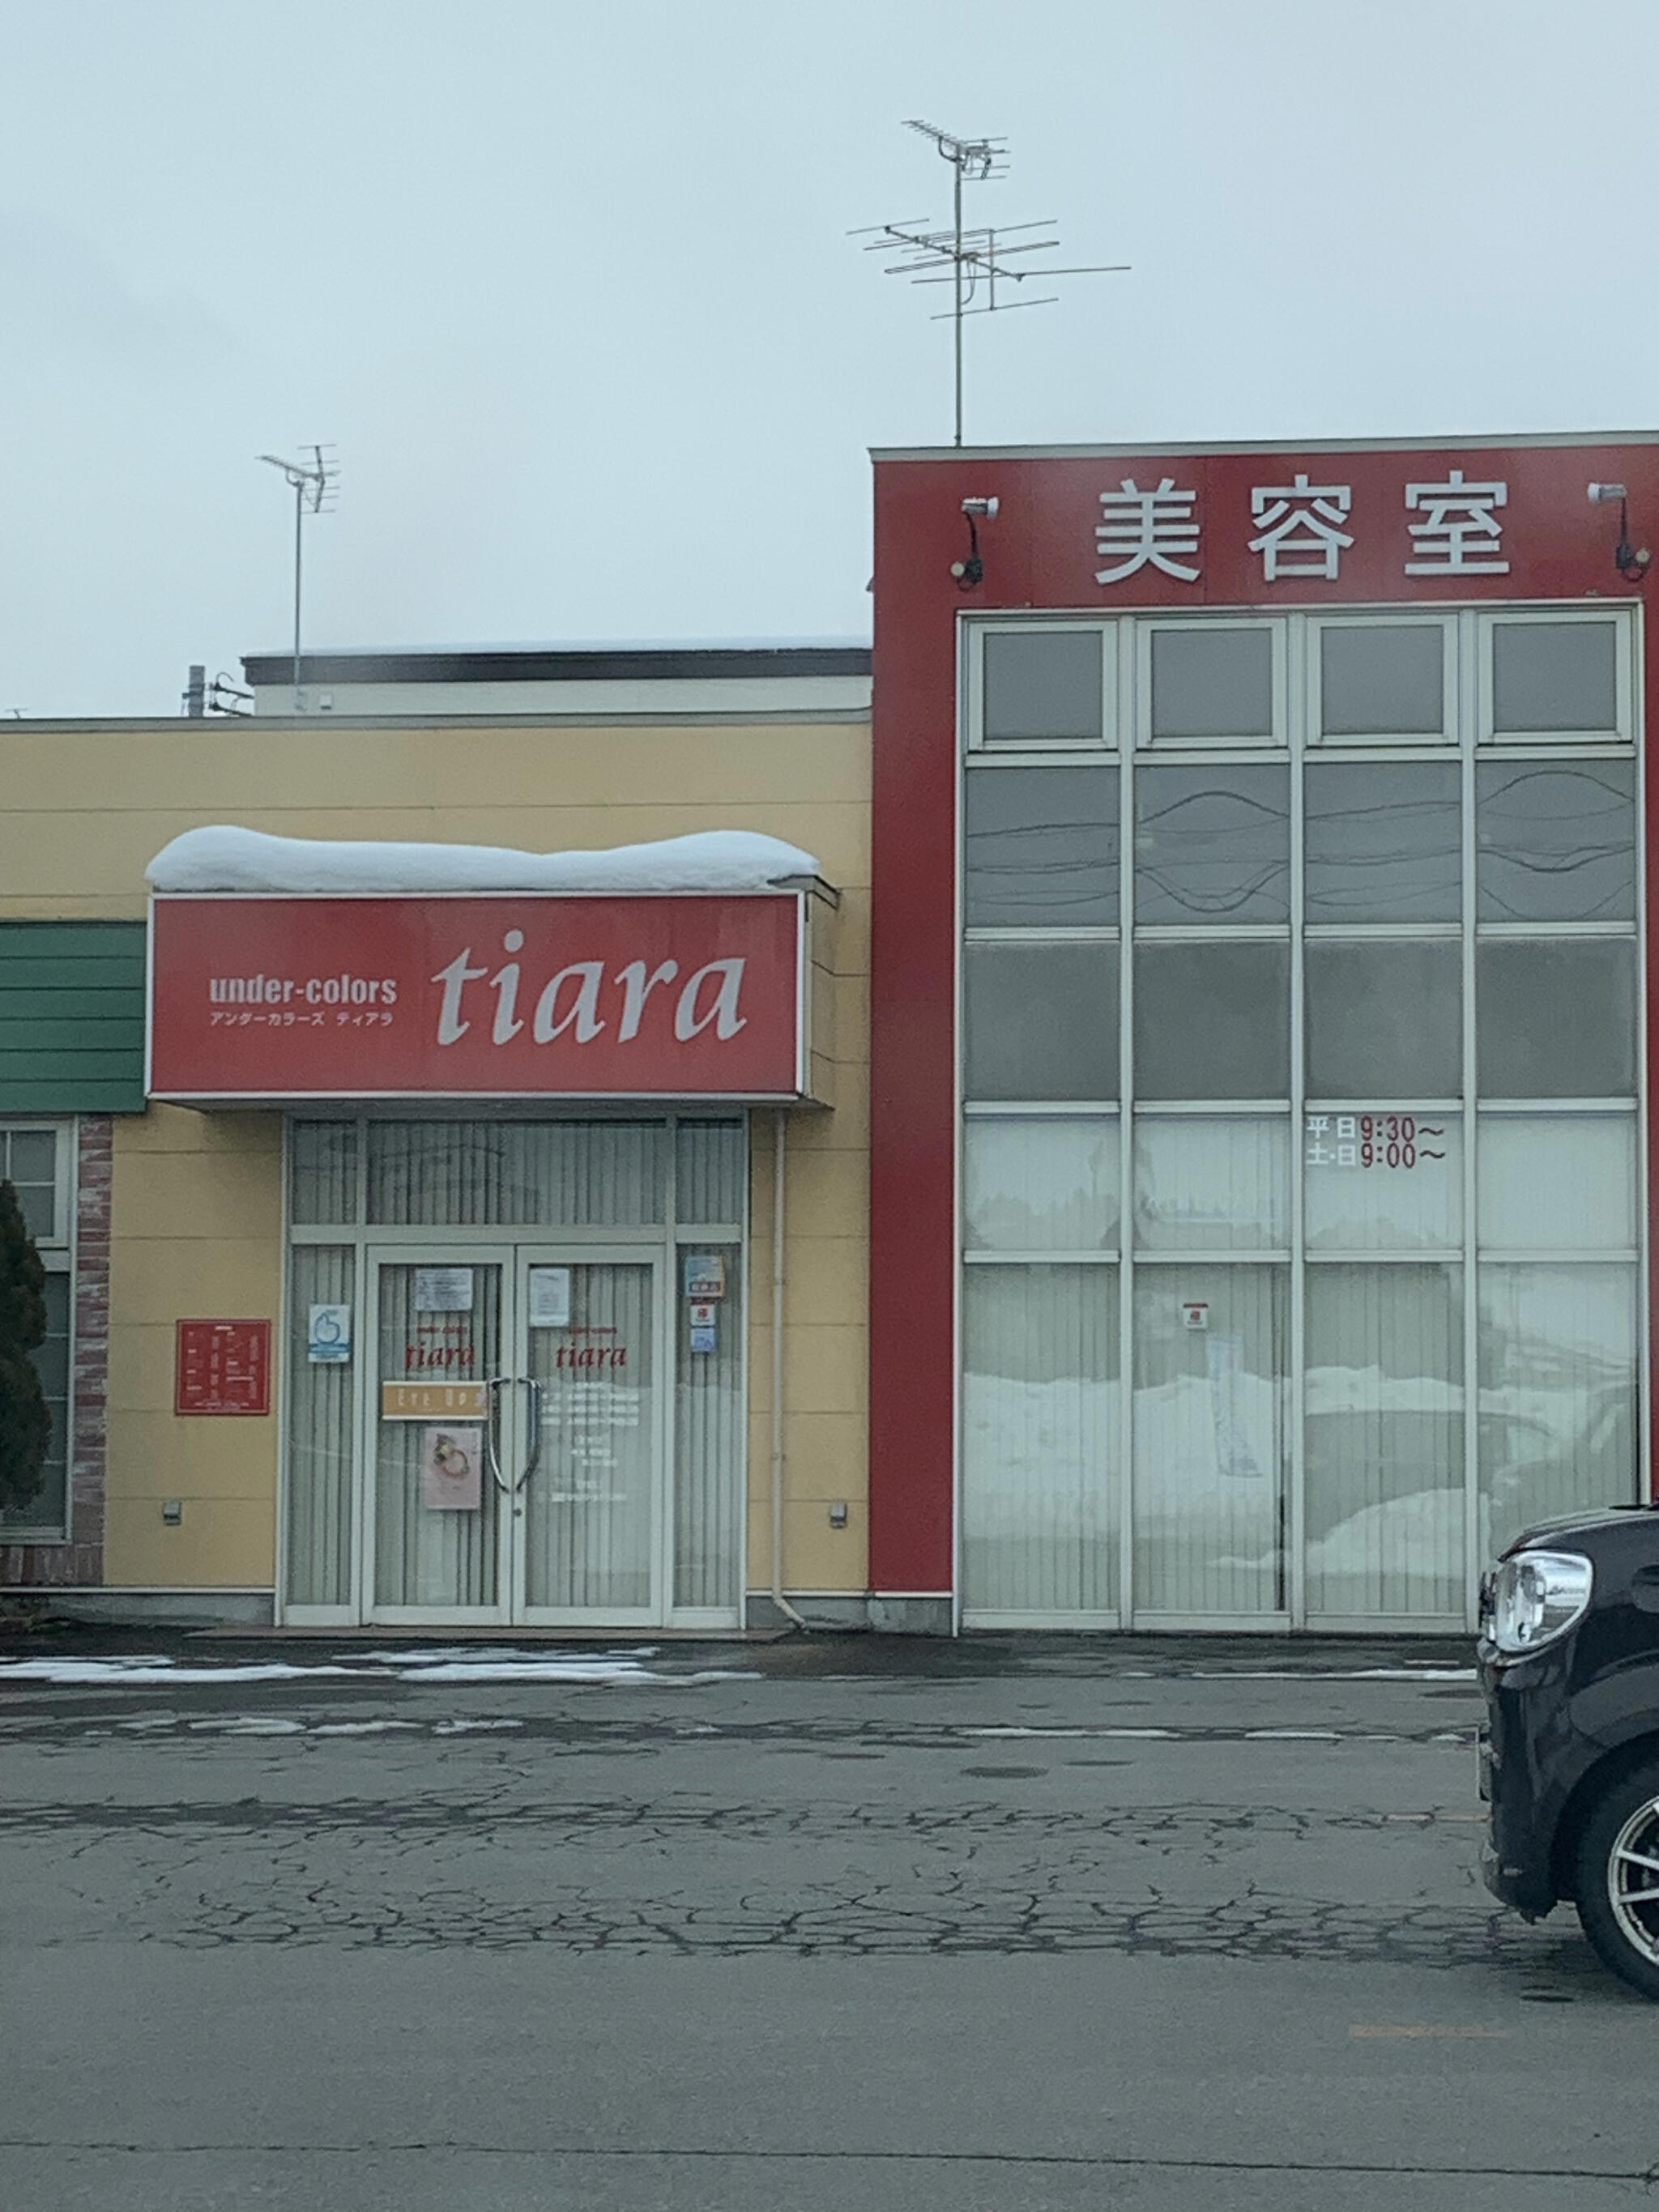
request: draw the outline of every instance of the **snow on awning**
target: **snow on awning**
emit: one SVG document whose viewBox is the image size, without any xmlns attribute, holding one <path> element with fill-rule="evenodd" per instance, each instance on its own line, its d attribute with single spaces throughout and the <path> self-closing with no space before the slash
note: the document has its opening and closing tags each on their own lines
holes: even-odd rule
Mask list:
<svg viewBox="0 0 1659 2212">
<path fill-rule="evenodd" d="M 717 830 L 616 848 L 544 854 L 468 844 L 298 839 L 223 825 L 190 830 L 172 840 L 149 863 L 146 877 L 155 890 L 165 892 L 391 893 L 548 891 L 587 894 L 722 893 L 764 890 L 783 879 L 818 875 L 817 858 L 783 841 L 756 832 Z"/>
</svg>

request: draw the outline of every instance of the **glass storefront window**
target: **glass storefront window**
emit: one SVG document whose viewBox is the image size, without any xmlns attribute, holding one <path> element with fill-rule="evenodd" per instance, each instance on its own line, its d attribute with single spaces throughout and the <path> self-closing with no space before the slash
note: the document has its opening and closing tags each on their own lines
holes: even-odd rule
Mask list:
<svg viewBox="0 0 1659 2212">
<path fill-rule="evenodd" d="M 1638 1237 L 1635 1117 L 1632 1115 L 1486 1114 L 1480 1116 L 1479 1236 L 1483 1248 L 1516 1252 L 1561 1250 L 1624 1252 L 1634 1249 Z"/>
<path fill-rule="evenodd" d="M 1633 762 L 1600 760 L 1589 763 L 1480 763 L 1476 767 L 1477 909 L 1480 921 L 1564 922 L 1634 921 L 1636 894 L 1635 769 Z"/>
<path fill-rule="evenodd" d="M 1135 947 L 1134 1050 L 1138 1091 L 1147 1100 L 1242 1100 L 1285 1097 L 1289 1087 L 1289 947 L 1284 944 L 1224 942 L 1150 944 Z"/>
<path fill-rule="evenodd" d="M 1114 769 L 1013 767 L 979 773 L 969 780 L 966 796 L 964 842 L 965 917 L 968 927 L 1115 927 L 1118 920 L 1118 777 Z"/>
<path fill-rule="evenodd" d="M 1636 946 L 1633 939 L 1516 939 L 1480 942 L 1475 950 L 1479 1093 L 1491 1098 L 1627 1097 L 1635 1092 L 1637 1026 Z"/>
<path fill-rule="evenodd" d="M 1265 624 L 1250 627 L 1155 628 L 1151 635 L 1151 736 L 1153 742 L 1272 739 L 1274 730 L 1273 633 Z"/>
<path fill-rule="evenodd" d="M 1306 1291 L 1305 1452 L 1307 1607 L 1310 1617 L 1461 1618 L 1464 1604 L 1463 1346 L 1459 1267 L 1349 1264 L 1310 1267 Z"/>
<path fill-rule="evenodd" d="M 1631 1499 L 1635 1494 L 1638 1457 L 1636 1270 L 1630 1264 L 1527 1265 L 1485 1263 L 1480 1268 L 1480 1459 L 1483 1554 L 1491 1557 L 1527 1526 L 1552 1516 Z"/>
<path fill-rule="evenodd" d="M 1493 727 L 1497 735 L 1613 732 L 1617 726 L 1617 631 L 1613 623 L 1606 619 L 1581 621 L 1499 621 L 1492 627 Z"/>
<path fill-rule="evenodd" d="M 289 1183 L 290 1218 L 297 1224 L 330 1226 L 355 1224 L 358 1217 L 359 1130 L 356 1122 L 295 1121 L 289 1124 Z"/>
<path fill-rule="evenodd" d="M 1320 630 L 1320 733 L 1328 738 L 1440 735 L 1445 727 L 1445 634 L 1442 625 L 1396 623 L 1324 624 Z"/>
<path fill-rule="evenodd" d="M 1306 920 L 1310 924 L 1457 922 L 1461 911 L 1460 769 L 1454 761 L 1389 763 L 1316 761 L 1305 768 L 1304 870 Z"/>
<path fill-rule="evenodd" d="M 1137 1249 L 1238 1251 L 1279 1249 L 1290 1243 L 1288 1117 L 1140 1115 L 1135 1121 L 1135 1242 Z"/>
<path fill-rule="evenodd" d="M 1284 923 L 1289 914 L 1289 781 L 1287 769 L 1266 763 L 1229 766 L 1164 766 L 1140 768 L 1136 775 L 1135 919 L 1137 927 L 1211 925 L 1220 927 Z"/>
<path fill-rule="evenodd" d="M 969 1268 L 963 1291 L 963 1452 L 964 1573 L 980 1613 L 1026 1618 L 1115 1613 L 1120 1502 L 1115 1473 L 1118 1364 L 1117 1272 L 1111 1267 L 981 1265 Z"/>
<path fill-rule="evenodd" d="M 964 1009 L 967 1086 L 969 1097 L 985 1101 L 1113 1099 L 1118 1091 L 1118 958 L 1113 944 L 1036 942 L 971 944 L 965 948 Z"/>
<path fill-rule="evenodd" d="M 532 1224 L 549 1225 L 626 1225 L 662 1221 L 665 1207 L 665 1124 L 621 1121 L 573 1122 L 370 1122 L 368 1126 L 368 1220 L 374 1225 Z"/>
<path fill-rule="evenodd" d="M 1215 1266 L 1180 1263 L 1137 1270 L 1134 1296 L 1134 1591 L 1137 1611 L 1190 1616 L 1234 1617 L 1279 1613 L 1285 1605 L 1283 1518 L 1288 1270 L 1271 1265 Z M 1194 1307 L 1205 1316 L 1201 1328 L 1190 1323 Z"/>
<path fill-rule="evenodd" d="M 1455 1250 L 1462 1243 L 1463 1133 L 1460 1111 L 1389 1108 L 1310 1113 L 1305 1117 L 1304 1152 L 1304 1237 L 1310 1253 L 1408 1252 L 1419 1249 Z"/>
<path fill-rule="evenodd" d="M 1462 955 L 1456 941 L 1310 940 L 1305 947 L 1306 1083 L 1308 1096 L 1318 1100 L 1456 1097 L 1462 1090 Z"/>
<path fill-rule="evenodd" d="M 1106 1250 L 1116 1245 L 1120 1212 L 1119 1129 L 1115 1116 L 975 1116 L 969 1117 L 963 1127 L 963 1237 L 967 1249 L 1034 1253 Z"/>
<path fill-rule="evenodd" d="M 1103 641 L 1101 633 L 1035 627 L 1025 633 L 989 630 L 982 639 L 983 735 L 986 744 L 1100 741 L 1103 737 Z"/>
</svg>

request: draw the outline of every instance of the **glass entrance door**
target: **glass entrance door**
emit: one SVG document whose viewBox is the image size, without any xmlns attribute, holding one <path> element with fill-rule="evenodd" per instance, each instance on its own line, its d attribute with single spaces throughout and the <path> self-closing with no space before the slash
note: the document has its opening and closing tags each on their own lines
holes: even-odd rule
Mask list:
<svg viewBox="0 0 1659 2212">
<path fill-rule="evenodd" d="M 665 1366 L 658 1267 L 653 1255 L 525 1245 L 425 1250 L 382 1249 L 369 1255 L 378 1358 L 371 1385 L 367 1614 L 391 1625 L 659 1625 L 665 1620 L 668 1489 L 655 1379 Z"/>
</svg>

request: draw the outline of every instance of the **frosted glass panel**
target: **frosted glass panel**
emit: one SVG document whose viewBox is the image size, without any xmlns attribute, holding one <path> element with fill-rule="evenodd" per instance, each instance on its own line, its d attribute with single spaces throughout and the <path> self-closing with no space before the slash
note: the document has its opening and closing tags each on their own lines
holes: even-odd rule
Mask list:
<svg viewBox="0 0 1659 2212">
<path fill-rule="evenodd" d="M 295 1244 L 290 1250 L 290 1308 L 286 1364 L 289 1378 L 287 1599 L 290 1604 L 344 1607 L 353 1602 L 352 1567 L 354 1403 L 362 1342 L 345 1363 L 313 1363 L 307 1357 L 310 1307 L 314 1304 L 355 1304 L 355 1258 L 351 1249 Z"/>
<path fill-rule="evenodd" d="M 1036 1616 L 1115 1612 L 1117 1502 L 1114 1466 L 1118 1363 L 1117 1278 L 1115 1267 L 1010 1265 L 969 1267 L 963 1285 L 963 1501 L 964 1603 L 973 1613 Z"/>
<path fill-rule="evenodd" d="M 1136 1087 L 1140 1097 L 1152 1099 L 1238 1100 L 1283 1097 L 1289 1090 L 1289 951 L 1281 943 L 1143 944 L 1135 949 L 1134 1048 Z"/>
<path fill-rule="evenodd" d="M 1480 1238 L 1483 1246 L 1516 1250 L 1626 1250 L 1637 1243 L 1636 1127 L 1633 1115 L 1482 1115 L 1479 1123 L 1478 1191 Z"/>
<path fill-rule="evenodd" d="M 1374 623 L 1363 625 L 1327 625 L 1321 631 L 1321 726 L 1325 736 L 1434 735 L 1444 726 L 1443 630 L 1441 625 Z"/>
<path fill-rule="evenodd" d="M 1464 1609 L 1462 1330 L 1458 1267 L 1407 1265 L 1310 1267 L 1307 1279 L 1306 1464 L 1307 1600 L 1310 1616 L 1452 1616 L 1461 1620 Z"/>
<path fill-rule="evenodd" d="M 1613 621 L 1496 623 L 1492 630 L 1495 732 L 1613 732 L 1616 722 L 1616 629 Z"/>
<path fill-rule="evenodd" d="M 1115 1098 L 1119 1064 L 1118 951 L 1114 944 L 1085 943 L 974 943 L 964 949 L 965 1084 L 969 1097 L 990 1102 Z"/>
<path fill-rule="evenodd" d="M 745 1125 L 741 1121 L 682 1121 L 678 1126 L 676 1139 L 676 1217 L 681 1223 L 740 1223 L 745 1218 L 748 1163 Z"/>
<path fill-rule="evenodd" d="M 677 1332 L 674 1601 L 677 1606 L 738 1610 L 741 1597 L 744 1465 L 742 1267 L 740 1248 L 697 1245 L 680 1249 L 680 1282 L 687 1254 L 721 1250 L 726 1262 L 726 1296 L 717 1305 L 714 1350 L 693 1350 L 690 1305 L 682 1297 L 673 1300 Z"/>
<path fill-rule="evenodd" d="M 1152 1249 L 1250 1250 L 1283 1247 L 1290 1243 L 1288 1163 L 1290 1133 L 1286 1117 L 1139 1116 L 1135 1122 L 1135 1234 L 1138 1248 Z"/>
<path fill-rule="evenodd" d="M 1480 763 L 1477 768 L 1478 917 L 1480 921 L 1633 921 L 1636 908 L 1635 763 L 1614 760 L 1571 763 Z"/>
<path fill-rule="evenodd" d="M 572 1266 L 568 1326 L 530 1328 L 527 1370 L 542 1387 L 540 1463 L 525 1486 L 526 1598 L 530 1607 L 627 1612 L 647 1608 L 653 1601 L 652 1551 L 654 1509 L 653 1269 L 645 1264 L 617 1262 Z"/>
<path fill-rule="evenodd" d="M 290 1208 L 293 1222 L 307 1225 L 351 1224 L 357 1220 L 358 1189 L 358 1128 L 355 1121 L 294 1121 L 289 1124 Z"/>
<path fill-rule="evenodd" d="M 483 1474 L 478 1507 L 459 1510 L 428 1505 L 423 1498 L 422 1462 L 428 1423 L 376 1419 L 374 1595 L 381 1606 L 446 1608 L 494 1607 L 498 1600 L 497 1542 L 498 1492 L 486 1469 Z M 416 1309 L 415 1264 L 396 1263 L 379 1267 L 379 1381 L 400 1381 L 437 1352 L 450 1355 L 441 1372 L 471 1382 L 501 1374 L 500 1324 L 501 1269 L 495 1265 L 469 1263 L 474 1299 L 471 1309 L 436 1313 Z M 477 1429 L 480 1417 L 466 1413 L 455 1419 L 465 1430 Z"/>
<path fill-rule="evenodd" d="M 1633 1267 L 1606 1264 L 1538 1266 L 1487 1264 L 1480 1270 L 1480 1443 L 1483 1555 L 1492 1558 L 1522 1529 L 1541 1520 L 1579 1510 L 1630 1501 L 1637 1495 L 1637 1277 Z"/>
<path fill-rule="evenodd" d="M 627 1225 L 664 1219 L 665 1126 L 662 1123 L 618 1121 L 369 1123 L 368 1127 L 368 1218 L 373 1224 Z"/>
<path fill-rule="evenodd" d="M 1272 632 L 1265 626 L 1251 629 L 1212 628 L 1154 630 L 1151 642 L 1152 692 L 1152 735 L 1154 740 L 1271 737 L 1273 730 Z"/>
<path fill-rule="evenodd" d="M 1033 1252 L 1098 1251 L 1115 1246 L 1120 1209 L 1119 1130 L 1116 1117 L 974 1117 L 967 1119 L 963 1130 L 964 1238 L 968 1249 Z"/>
<path fill-rule="evenodd" d="M 1000 766 L 981 768 L 965 779 L 964 898 L 968 927 L 1115 927 L 1118 921 L 1118 775 L 1115 768 L 1034 768 Z"/>
<path fill-rule="evenodd" d="M 1518 939 L 1476 944 L 1476 1018 L 1480 1094 L 1489 1098 L 1563 1097 L 1608 1098 L 1633 1095 L 1636 1079 L 1637 994 L 1635 942 Z"/>
<path fill-rule="evenodd" d="M 1102 737 L 1102 637 L 1099 632 L 1066 631 L 1034 626 L 1022 633 L 988 632 L 983 641 L 983 728 L 987 743 L 1097 740 Z"/>
<path fill-rule="evenodd" d="M 1310 941 L 1305 951 L 1306 1078 L 1308 1096 L 1321 1099 L 1399 1099 L 1462 1095 L 1462 949 L 1450 939 L 1427 941 Z"/>
<path fill-rule="evenodd" d="M 1305 912 L 1310 924 L 1457 921 L 1461 912 L 1460 771 L 1455 762 L 1383 763 L 1317 761 L 1305 769 Z"/>
<path fill-rule="evenodd" d="M 1134 1427 L 1134 1590 L 1137 1612 L 1246 1616 L 1282 1610 L 1285 1602 L 1282 1559 L 1288 1278 L 1280 1267 L 1170 1265 L 1141 1269 L 1135 1279 Z M 1206 1327 L 1188 1326 L 1188 1304 L 1204 1307 Z"/>
<path fill-rule="evenodd" d="M 1135 781 L 1135 921 L 1138 927 L 1283 923 L 1289 914 L 1289 781 L 1286 769 L 1265 764 L 1224 767 L 1157 766 L 1139 769 Z"/>
<path fill-rule="evenodd" d="M 1461 1116 L 1455 1113 L 1386 1111 L 1350 1114 L 1312 1113 L 1305 1117 L 1304 1135 L 1304 1230 L 1308 1250 L 1355 1253 L 1455 1249 L 1462 1241 L 1463 1138 Z"/>
</svg>

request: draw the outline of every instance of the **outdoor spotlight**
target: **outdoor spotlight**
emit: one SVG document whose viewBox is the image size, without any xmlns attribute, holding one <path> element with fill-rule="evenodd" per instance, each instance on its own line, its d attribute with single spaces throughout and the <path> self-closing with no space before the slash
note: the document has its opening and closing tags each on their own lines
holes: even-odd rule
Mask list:
<svg viewBox="0 0 1659 2212">
<path fill-rule="evenodd" d="M 1627 520 L 1627 489 L 1624 483 L 1590 482 L 1586 489 L 1591 504 L 1618 503 L 1620 508 L 1619 540 L 1613 556 L 1615 568 L 1625 580 L 1639 586 L 1644 583 L 1652 556 L 1648 548 L 1636 549 L 1631 544 Z"/>
<path fill-rule="evenodd" d="M 994 519 L 999 510 L 1000 501 L 996 496 L 965 497 L 962 502 L 962 511 L 968 525 L 969 548 L 967 560 L 952 562 L 950 572 L 963 591 L 969 590 L 979 585 L 983 578 L 984 568 L 978 544 L 977 520 Z"/>
</svg>

